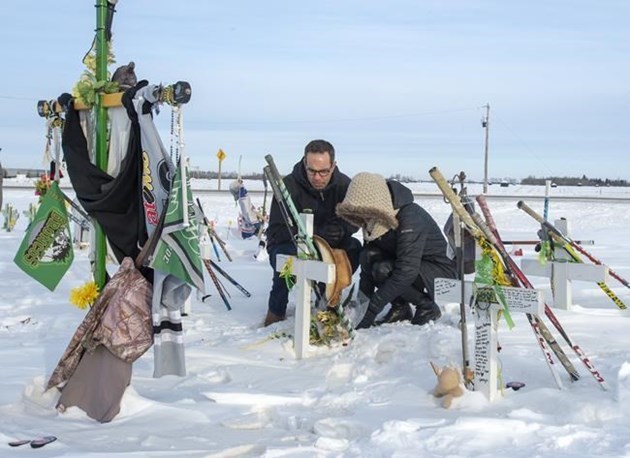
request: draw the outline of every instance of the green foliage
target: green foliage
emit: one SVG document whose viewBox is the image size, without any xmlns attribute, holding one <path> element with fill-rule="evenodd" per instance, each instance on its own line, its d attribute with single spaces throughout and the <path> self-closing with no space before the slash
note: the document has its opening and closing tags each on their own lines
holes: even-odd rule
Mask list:
<svg viewBox="0 0 630 458">
<path fill-rule="evenodd" d="M 28 225 L 29 225 L 33 222 L 36 212 L 37 212 L 38 204 L 32 203 L 30 203 L 28 209 L 28 210 L 22 212 L 25 217 L 27 217 L 28 221 Z"/>
<path fill-rule="evenodd" d="M 51 186 L 51 182 L 50 178 L 47 173 L 43 173 L 45 174 L 40 175 L 39 179 L 35 183 L 35 195 L 39 196 L 39 202 L 41 203 L 43 197 Z"/>
<path fill-rule="evenodd" d="M 335 342 L 343 342 L 349 340 L 350 337 L 347 329 L 345 329 L 339 316 L 335 310 L 328 309 L 323 311 L 319 311 L 311 318 L 310 333 L 309 340 L 311 345 L 315 345 L 319 346 L 323 345 L 328 346 Z"/>
<path fill-rule="evenodd" d="M 19 213 L 17 209 L 10 204 L 7 203 L 4 210 L 1 212 L 4 216 L 4 222 L 3 227 L 7 232 L 11 232 L 14 228 L 17 221 L 19 217 Z"/>
<path fill-rule="evenodd" d="M 104 94 L 119 92 L 119 85 L 117 82 L 109 81 L 111 77 L 108 72 L 108 81 L 97 81 L 96 76 L 96 51 L 93 45 L 90 51 L 82 60 L 86 67 L 79 79 L 75 84 L 72 90 L 73 97 L 87 106 L 91 107 L 95 105 L 99 94 L 106 93 Z M 107 61 L 108 65 L 115 63 L 115 59 L 110 41 L 108 44 L 108 52 Z"/>
<path fill-rule="evenodd" d="M 95 105 L 97 100 L 97 96 L 102 93 L 113 93 L 118 92 L 119 86 L 117 82 L 107 81 L 97 81 L 94 75 L 87 71 L 84 71 L 79 80 L 75 85 L 72 91 L 72 95 L 87 106 L 91 107 Z"/>
</svg>

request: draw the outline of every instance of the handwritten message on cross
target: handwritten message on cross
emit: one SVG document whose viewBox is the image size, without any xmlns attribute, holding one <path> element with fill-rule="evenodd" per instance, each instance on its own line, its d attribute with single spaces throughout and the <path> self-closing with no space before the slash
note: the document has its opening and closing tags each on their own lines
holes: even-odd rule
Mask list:
<svg viewBox="0 0 630 458">
<path fill-rule="evenodd" d="M 543 294 L 539 290 L 514 287 L 476 284 L 472 282 L 464 282 L 464 301 L 473 304 L 475 314 L 474 373 L 474 391 L 482 392 L 491 402 L 495 400 L 499 393 L 498 381 L 499 377 L 497 340 L 498 318 L 498 311 L 507 306 L 511 314 L 518 313 L 540 315 L 544 312 Z M 459 303 L 462 298 L 462 283 L 458 280 L 443 278 L 436 278 L 435 283 L 435 300 L 439 303 Z M 497 296 L 501 295 L 501 301 Z"/>
</svg>

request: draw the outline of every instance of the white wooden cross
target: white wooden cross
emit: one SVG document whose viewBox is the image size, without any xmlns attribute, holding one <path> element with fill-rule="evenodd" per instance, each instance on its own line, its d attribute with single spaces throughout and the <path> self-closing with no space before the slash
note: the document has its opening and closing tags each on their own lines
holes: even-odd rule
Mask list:
<svg viewBox="0 0 630 458">
<path fill-rule="evenodd" d="M 493 403 L 499 393 L 498 381 L 497 318 L 497 312 L 503 308 L 496 298 L 495 293 L 489 288 L 498 288 L 503 296 L 511 314 L 516 313 L 529 313 L 535 315 L 541 315 L 544 311 L 544 302 L 542 292 L 538 290 L 513 287 L 482 285 L 477 284 L 477 290 L 475 294 L 475 336 L 474 353 L 475 357 L 473 390 L 481 392 Z M 439 303 L 446 303 L 461 302 L 462 296 L 462 284 L 459 280 L 443 278 L 435 278 L 435 301 Z M 464 282 L 464 299 L 468 304 L 473 297 L 473 291 L 474 287 L 472 282 Z"/>
<path fill-rule="evenodd" d="M 311 281 L 330 283 L 335 279 L 336 274 L 335 269 L 335 265 L 321 261 L 302 259 L 297 258 L 299 257 L 278 254 L 276 258 L 276 269 L 279 273 L 288 261 L 292 263 L 292 274 L 296 277 L 295 290 L 296 311 L 295 316 L 294 348 L 297 359 L 302 359 L 309 347 L 311 312 Z M 300 214 L 307 230 L 307 236 L 311 237 L 313 233 L 313 214 Z M 298 247 L 298 252 L 305 252 L 304 247 Z"/>
<path fill-rule="evenodd" d="M 608 279 L 608 267 L 603 265 L 586 264 L 573 262 L 567 252 L 560 247 L 556 247 L 554 252 L 556 260 L 542 264 L 538 259 L 522 259 L 521 264 L 521 268 L 526 274 L 550 278 L 552 292 L 554 300 L 554 307 L 569 310 L 572 304 L 572 280 L 595 282 L 606 282 Z M 561 219 L 554 222 L 555 227 L 559 229 L 565 235 L 569 236 L 569 222 L 565 219 Z"/>
</svg>

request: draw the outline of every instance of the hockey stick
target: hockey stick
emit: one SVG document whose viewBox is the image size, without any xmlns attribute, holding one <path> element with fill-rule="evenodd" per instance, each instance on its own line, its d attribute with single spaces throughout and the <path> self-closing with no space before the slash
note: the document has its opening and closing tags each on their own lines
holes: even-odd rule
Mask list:
<svg viewBox="0 0 630 458">
<path fill-rule="evenodd" d="M 263 175 L 262 177 L 264 189 L 263 201 L 262 210 L 262 219 L 260 227 L 258 232 L 256 235 L 259 240 L 258 248 L 254 258 L 258 259 L 260 254 L 266 247 L 266 242 L 265 229 L 267 218 L 267 214 L 266 207 L 267 203 L 268 187 L 268 180 L 265 172 L 263 168 Z"/>
<path fill-rule="evenodd" d="M 212 270 L 211 265 L 209 260 L 203 259 L 204 264 L 210 276 L 226 307 L 228 311 L 232 310 L 229 302 L 226 296 L 226 292 L 223 288 L 217 277 L 215 272 Z"/>
<path fill-rule="evenodd" d="M 563 247 L 571 256 L 571 252 L 564 247 L 569 245 L 588 258 L 592 263 L 599 265 L 604 265 L 604 264 L 579 245 L 580 244 L 564 234 L 552 224 L 547 221 L 532 209 L 523 201 L 519 201 L 516 206 L 524 211 L 540 223 L 549 231 L 565 243 Z M 630 288 L 630 283 L 621 277 L 609 267 L 609 274 L 625 286 Z"/>
<path fill-rule="evenodd" d="M 575 353 L 591 374 L 604 390 L 607 390 L 607 385 L 603 377 L 594 367 L 589 359 L 578 345 L 573 342 L 566 332 L 551 308 L 545 302 L 545 314 L 564 339 L 569 346 Z M 491 214 L 485 197 L 480 195 L 476 199 L 486 219 L 489 230 L 493 232 L 501 244 L 496 224 Z M 503 248 L 503 250 L 507 256 L 504 257 L 509 264 L 510 270 L 523 287 L 533 289 L 533 286 L 523 272 Z"/>
<path fill-rule="evenodd" d="M 453 212 L 453 236 L 455 244 L 455 249 L 457 261 L 458 274 L 461 282 L 460 309 L 460 324 L 462 355 L 462 374 L 465 385 L 469 388 L 473 385 L 474 372 L 471 367 L 468 346 L 468 334 L 466 312 L 467 303 L 465 293 L 465 266 L 463 242 L 464 236 L 464 228 L 457 213 Z M 467 199 L 467 191 L 464 185 L 465 175 L 463 171 L 453 179 L 459 178 L 460 189 L 459 196 L 461 200 Z"/>
<path fill-rule="evenodd" d="M 571 244 L 567 242 L 568 238 L 552 225 L 549 223 L 544 221 L 540 224 L 547 230 L 546 234 L 549 234 L 555 242 L 559 243 L 563 249 L 567 252 L 573 261 L 577 263 L 585 263 L 576 252 Z M 604 281 L 595 282 L 601 290 L 612 300 L 619 309 L 626 309 L 627 307 L 623 301 L 611 290 Z M 539 215 L 522 201 L 519 201 L 517 206 L 535 219 L 541 215 Z"/>
<path fill-rule="evenodd" d="M 292 198 L 282 179 L 280 174 L 271 155 L 266 155 L 265 160 L 267 161 L 273 182 L 277 187 L 282 198 L 282 200 L 285 204 L 291 218 L 298 229 L 298 236 L 305 245 L 307 249 L 307 255 L 313 259 L 319 260 L 319 255 L 311 238 L 307 236 L 307 229 L 299 215 L 299 213 L 293 202 Z"/>
<path fill-rule="evenodd" d="M 466 210 L 458 197 L 450 187 L 445 179 L 437 167 L 432 167 L 429 172 L 430 175 L 451 205 L 453 211 L 457 213 L 471 235 L 476 239 L 479 244 L 483 244 L 490 243 L 495 249 L 498 245 L 498 242 L 492 233 L 485 234 L 475 223 L 470 215 Z M 554 360 L 545 339 L 541 333 L 540 327 L 544 325 L 538 317 L 528 313 L 526 315 L 547 364 L 558 387 L 562 388 L 562 382 L 557 372 Z"/>
<path fill-rule="evenodd" d="M 232 277 L 212 260 L 208 260 L 211 265 L 215 269 L 226 279 L 231 283 L 240 291 L 247 297 L 251 297 L 251 293 L 248 291 Z"/>
<path fill-rule="evenodd" d="M 198 197 L 196 199 L 198 207 L 201 213 L 203 222 L 205 226 L 216 256 L 220 262 L 220 256 L 216 244 L 218 242 L 229 261 L 233 261 L 231 257 L 227 251 L 225 244 L 218 236 L 213 226 L 209 221 L 206 216 L 200 201 Z"/>
<path fill-rule="evenodd" d="M 218 261 L 222 260 L 221 259 L 215 240 L 211 233 L 209 231 L 209 236 L 213 250 Z"/>
<path fill-rule="evenodd" d="M 273 195 L 278 205 L 281 215 L 286 226 L 288 231 L 292 234 L 295 228 L 295 224 L 293 220 L 289 214 L 289 212 L 283 198 L 282 192 L 274 179 L 273 180 L 272 172 L 269 166 L 265 166 L 263 169 L 263 172 L 271 185 Z M 294 237 L 292 235 L 291 240 L 295 245 L 297 250 L 298 248 L 297 243 Z"/>
<path fill-rule="evenodd" d="M 233 261 L 233 260 L 227 249 L 225 242 L 221 239 L 214 228 L 214 225 L 211 223 L 209 230 L 209 233 L 212 239 L 216 239 L 216 240 L 221 248 L 227 259 L 231 262 Z"/>
</svg>

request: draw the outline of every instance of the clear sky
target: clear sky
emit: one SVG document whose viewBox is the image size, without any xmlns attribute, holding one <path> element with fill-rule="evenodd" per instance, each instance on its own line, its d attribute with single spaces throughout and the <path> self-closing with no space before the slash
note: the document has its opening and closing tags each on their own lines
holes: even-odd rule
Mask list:
<svg viewBox="0 0 630 458">
<path fill-rule="evenodd" d="M 237 171 L 240 156 L 242 172 L 262 171 L 265 154 L 272 153 L 281 171 L 287 173 L 310 139 L 326 138 L 336 146 L 340 169 L 350 175 L 366 170 L 429 179 L 428 170 L 437 165 L 449 177 L 463 169 L 471 179 L 483 179 L 484 135 L 481 119 L 490 103 L 489 178 L 537 176 L 580 176 L 630 179 L 627 163 L 630 145 L 630 2 L 623 0 L 584 1 L 368 0 L 279 1 L 119 0 L 113 26 L 115 63 L 110 68 L 135 60 L 138 77 L 157 84 L 186 80 L 193 86 L 192 101 L 184 108 L 185 148 L 195 168 L 217 170 L 216 152 L 221 147 L 227 154 L 222 170 Z M 90 49 L 96 22 L 95 1 L 58 0 L 54 2 L 21 0 L 3 3 L 0 18 L 0 58 L 2 65 L 0 96 L 0 159 L 5 167 L 41 167 L 45 143 L 45 123 L 36 113 L 36 100 L 51 99 L 71 89 L 83 70 L 82 57 Z M 156 118 L 168 146 L 169 110 L 166 106 Z"/>
</svg>

